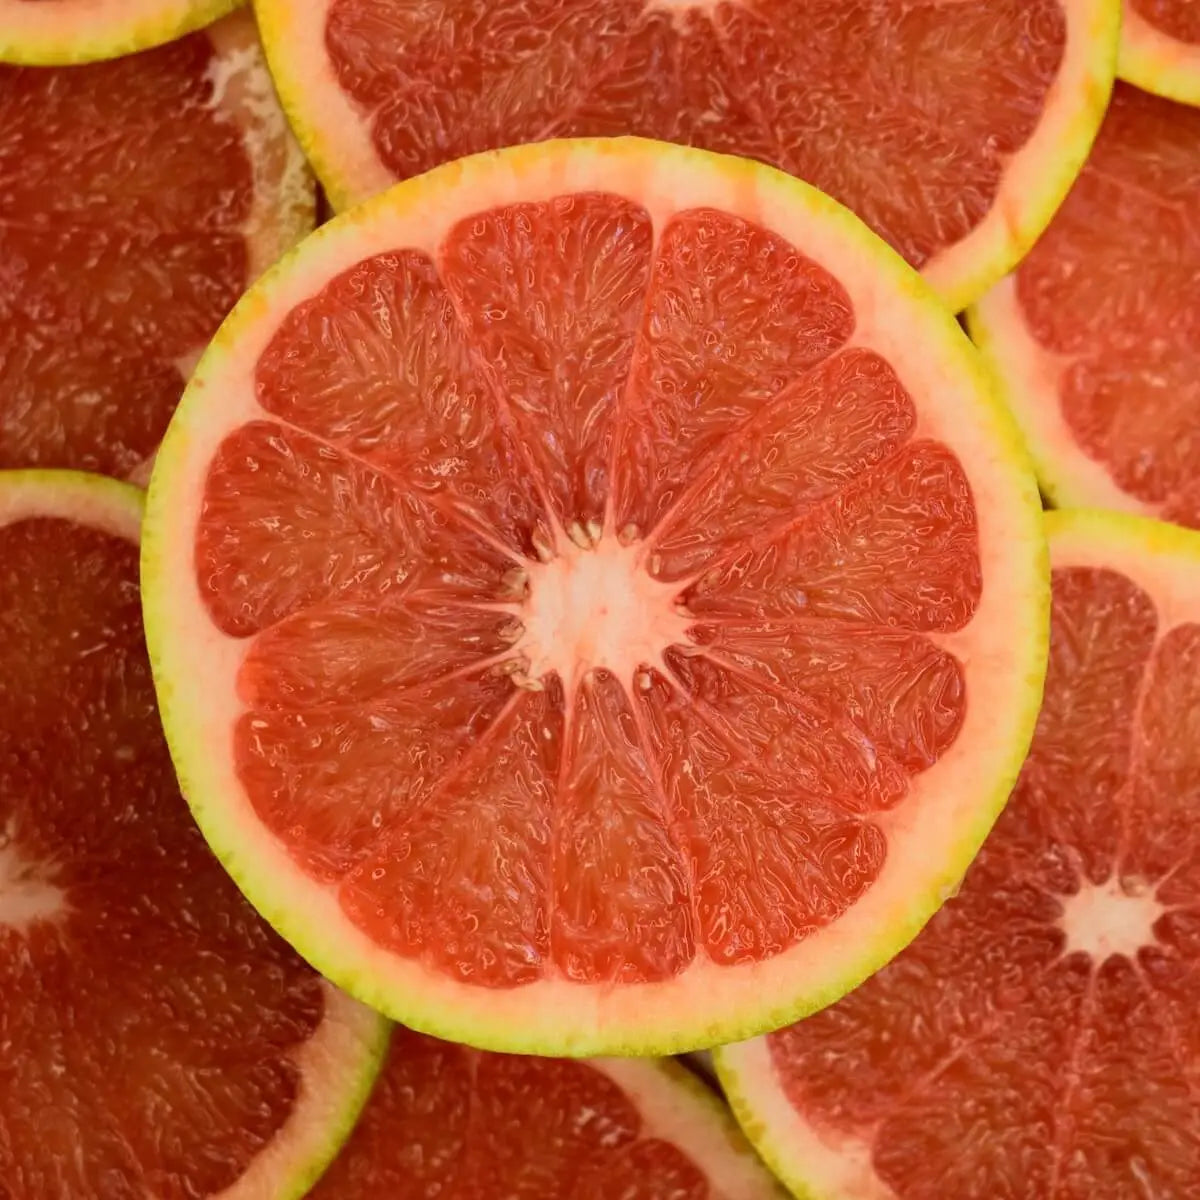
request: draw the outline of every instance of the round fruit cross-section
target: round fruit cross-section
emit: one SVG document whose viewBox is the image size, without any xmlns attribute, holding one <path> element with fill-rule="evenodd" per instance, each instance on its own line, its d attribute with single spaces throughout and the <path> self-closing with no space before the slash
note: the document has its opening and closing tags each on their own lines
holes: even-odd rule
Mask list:
<svg viewBox="0 0 1200 1200">
<path fill-rule="evenodd" d="M 1146 90 L 1185 104 L 1200 105 L 1200 7 L 1192 0 L 1125 0 L 1123 6 L 1118 63 L 1118 72 L 1122 78 Z"/>
<path fill-rule="evenodd" d="M 1115 68 L 1119 18 L 1118 0 L 551 0 L 310 0 L 259 0 L 258 9 L 269 60 L 295 129 L 339 209 L 457 156 L 552 137 L 638 135 L 751 157 L 793 173 L 847 204 L 927 276 L 953 308 L 963 308 L 1012 267 L 1048 222 L 1081 164 L 1099 125 Z"/>
<path fill-rule="evenodd" d="M 138 536 L 142 494 L 122 483 L 71 472 L 0 472 L 0 997 L 0 1194 L 26 1200 L 92 1196 L 218 1197 L 233 1200 L 300 1197 L 339 1148 L 370 1087 L 384 1049 L 387 1026 L 378 1016 L 321 980 L 250 908 L 204 843 L 180 795 L 158 721 L 138 598 Z"/>
<path fill-rule="evenodd" d="M 42 66 L 75 64 L 115 58 L 158 46 L 208 25 L 240 5 L 243 0 L 0 0 L 0 61 Z"/>
<path fill-rule="evenodd" d="M 134 476 L 152 455 L 199 354 L 248 283 L 313 226 L 313 184 L 274 96 L 251 17 L 238 14 L 176 43 L 116 61 L 62 68 L 0 67 L 0 467 L 66 467 Z M 55 7 L 47 0 L 28 8 Z"/>
<path fill-rule="evenodd" d="M 1200 654 L 1200 535 L 1158 522 L 1101 512 L 1071 511 L 1047 516 L 1053 572 L 1050 664 L 1038 730 L 1014 796 L 958 892 L 907 950 L 843 1001 L 786 1030 L 716 1052 L 718 1070 L 739 1115 L 772 1165 L 801 1195 L 838 1200 L 921 1200 L 936 1195 L 982 1200 L 1004 1196 L 1081 1198 L 1190 1197 L 1200 1176 L 1200 1013 L 1195 1000 L 1200 971 Z"/>
<path fill-rule="evenodd" d="M 672 1060 L 622 1059 L 565 1060 L 478 1052 L 396 1027 L 388 1060 L 353 1135 L 308 1200 L 418 1200 L 435 1195 L 442 1200 L 540 1200 L 628 1198 L 695 1200 L 782 1200 L 783 1192 L 746 1142 L 726 1107 L 709 1088 Z"/>
<path fill-rule="evenodd" d="M 648 141 L 556 142 L 478 156 L 411 181 L 318 232 L 245 298 L 202 362 L 155 463 L 144 553 L 144 605 L 165 723 L 186 794 L 215 848 L 256 905 L 325 973 L 410 1026 L 487 1048 L 575 1054 L 689 1049 L 771 1026 L 836 997 L 904 945 L 957 881 L 1001 806 L 1031 734 L 1045 654 L 1047 587 L 1036 493 L 1013 429 L 961 331 L 917 276 L 846 211 L 794 179 L 756 164 Z"/>
<path fill-rule="evenodd" d="M 970 331 L 995 372 L 1007 401 L 1026 432 L 1045 492 L 1058 505 L 1107 507 L 1200 527 L 1200 188 L 1200 112 L 1119 84 L 1089 162 L 1048 231 L 1016 272 L 994 288 L 969 314 Z"/>
</svg>

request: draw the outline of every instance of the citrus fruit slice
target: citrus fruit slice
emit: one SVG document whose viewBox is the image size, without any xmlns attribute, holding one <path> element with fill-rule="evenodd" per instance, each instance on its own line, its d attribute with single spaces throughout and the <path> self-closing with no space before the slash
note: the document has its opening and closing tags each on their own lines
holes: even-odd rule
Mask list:
<svg viewBox="0 0 1200 1200">
<path fill-rule="evenodd" d="M 204 27 L 238 7 L 242 0 L 0 0 L 0 61 L 42 66 L 67 65 L 109 59 L 152 48 Z"/>
<path fill-rule="evenodd" d="M 233 1200 L 299 1197 L 337 1150 L 367 1094 L 385 1048 L 386 1026 L 379 1017 L 322 981 L 256 915 L 210 853 L 180 797 L 157 718 L 138 600 L 138 533 L 142 494 L 125 484 L 72 472 L 0 472 L 0 1028 L 0 1195 L 32 1200 L 60 1197 L 217 1197 Z"/>
<path fill-rule="evenodd" d="M 566 1060 L 479 1052 L 396 1027 L 388 1059 L 353 1135 L 308 1200 L 367 1200 L 435 1196 L 450 1200 L 499 1200 L 519 1196 L 532 1200 L 678 1197 L 687 1200 L 780 1200 L 783 1193 L 742 1136 L 728 1110 L 708 1087 L 671 1060 L 635 1059 Z"/>
<path fill-rule="evenodd" d="M 1191 0 L 1126 0 L 1123 9 L 1118 64 L 1119 76 L 1141 88 L 1182 103 L 1200 106 L 1200 11 Z"/>
<path fill-rule="evenodd" d="M 238 14 L 179 42 L 117 61 L 62 68 L 0 67 L 0 467 L 70 467 L 126 476 L 153 453 L 197 356 L 248 283 L 313 225 L 313 185 L 273 94 L 251 18 Z M 21 3 L 42 10 L 53 2 Z"/>
<path fill-rule="evenodd" d="M 1195 999 L 1200 960 L 1200 841 L 1195 815 L 1200 796 L 1200 534 L 1140 518 L 1084 510 L 1049 515 L 1053 592 L 1050 664 L 1039 728 L 1013 798 L 954 898 L 906 951 L 842 1002 L 788 1029 L 716 1052 L 717 1067 L 733 1104 L 761 1151 L 797 1193 L 837 1200 L 907 1200 L 938 1195 L 975 1200 L 1004 1196 L 1080 1198 L 1191 1195 L 1200 1176 L 1200 1111 L 1195 1100 L 1200 1058 L 1200 1020 Z"/>
<path fill-rule="evenodd" d="M 1031 735 L 1045 653 L 1046 590 L 1040 514 L 1015 433 L 959 327 L 916 275 L 843 208 L 768 167 L 656 142 L 554 142 L 471 158 L 413 180 L 319 231 L 244 299 L 201 363 L 155 462 L 144 547 L 144 605 L 164 719 L 185 792 L 211 842 L 257 907 L 325 973 L 410 1026 L 485 1048 L 575 1054 L 696 1049 L 829 1001 L 882 962 L 913 934 L 962 874 L 1002 804 Z"/>
<path fill-rule="evenodd" d="M 953 307 L 962 308 L 1011 267 L 1046 224 L 1077 171 L 1100 122 L 1115 67 L 1120 8 L 1116 0 L 925 0 L 769 0 L 765 3 L 665 0 L 449 0 L 426 6 L 400 0 L 259 0 L 258 10 L 272 71 L 300 139 L 338 209 L 467 152 L 555 137 L 633 134 L 753 157 L 796 174 L 850 206 L 931 280 Z"/>
<path fill-rule="evenodd" d="M 1057 504 L 1111 508 L 1200 526 L 1200 256 L 1200 112 L 1119 84 L 1090 160 L 1050 228 L 1018 270 L 989 292 L 968 315 L 969 328 L 1000 382 L 1005 397 L 1027 435 L 1045 493 Z"/>
</svg>

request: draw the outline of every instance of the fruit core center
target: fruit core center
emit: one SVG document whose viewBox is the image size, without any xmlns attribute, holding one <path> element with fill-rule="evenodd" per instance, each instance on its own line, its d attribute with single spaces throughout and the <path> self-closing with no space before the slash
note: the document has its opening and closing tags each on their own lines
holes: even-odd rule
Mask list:
<svg viewBox="0 0 1200 1200">
<path fill-rule="evenodd" d="M 66 893 L 53 882 L 53 871 L 25 859 L 19 853 L 10 832 L 2 832 L 0 836 L 0 925 L 23 931 L 37 921 L 54 919 L 63 913 L 66 907 Z"/>
<path fill-rule="evenodd" d="M 1076 894 L 1060 897 L 1063 911 L 1058 923 L 1066 935 L 1066 953 L 1082 951 L 1088 954 L 1098 963 L 1116 954 L 1133 958 L 1141 947 L 1155 944 L 1154 924 L 1165 911 L 1147 884 L 1120 882 L 1115 875 L 1100 885 L 1085 883 Z"/>
<path fill-rule="evenodd" d="M 663 667 L 663 653 L 670 644 L 689 644 L 687 630 L 691 620 L 677 606 L 678 585 L 665 584 L 653 578 L 645 568 L 645 543 L 626 545 L 611 537 L 561 539 L 560 545 L 542 561 L 528 566 L 525 596 L 515 612 L 523 628 L 514 648 L 523 667 L 518 679 L 535 684 L 545 675 L 556 672 L 568 691 L 592 669 L 605 668 L 630 687 L 640 667 Z"/>
</svg>

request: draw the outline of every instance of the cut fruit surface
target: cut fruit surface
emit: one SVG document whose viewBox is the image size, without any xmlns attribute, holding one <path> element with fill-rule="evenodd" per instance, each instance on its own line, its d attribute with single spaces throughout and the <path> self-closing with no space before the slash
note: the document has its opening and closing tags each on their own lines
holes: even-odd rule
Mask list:
<svg viewBox="0 0 1200 1200">
<path fill-rule="evenodd" d="M 328 975 L 413 1028 L 492 1049 L 578 1054 L 694 1049 L 826 1003 L 896 952 L 954 886 L 1002 804 L 1032 729 L 1044 660 L 1047 593 L 1037 499 L 1014 432 L 959 328 L 917 276 L 847 212 L 789 176 L 740 160 L 630 139 L 551 143 L 476 157 L 417 178 L 320 230 L 245 299 L 204 358 L 155 464 L 144 549 L 144 597 L 156 679 L 183 788 L 211 842 L 257 906 Z"/>
<path fill-rule="evenodd" d="M 1200 105 L 1200 11 L 1191 0 L 1126 0 L 1123 7 L 1118 64 L 1118 72 L 1121 77 L 1143 89 L 1185 104 Z"/>
<path fill-rule="evenodd" d="M 200 352 L 245 287 L 313 224 L 313 184 L 275 98 L 251 17 L 238 14 L 177 42 L 117 61 L 58 68 L 0 66 L 0 447 L 0 467 L 68 467 L 128 476 L 142 469 L 153 452 Z M 42 10 L 57 7 L 54 0 L 0 0 L 0 4 Z"/>
<path fill-rule="evenodd" d="M 1056 504 L 1095 505 L 1200 526 L 1200 269 L 1200 112 L 1119 84 L 1091 158 L 1052 225 L 1022 265 L 969 312 L 969 326 L 1027 436 L 1045 492 Z"/>
<path fill-rule="evenodd" d="M 2 472 L 0 476 L 0 997 L 0 1194 L 30 1200 L 77 1196 L 219 1197 L 223 1200 L 262 1200 L 301 1196 L 339 1147 L 366 1096 L 386 1045 L 385 1022 L 322 980 L 251 909 L 206 846 L 180 795 L 158 721 L 137 596 L 141 493 L 123 483 L 72 472 Z"/>
<path fill-rule="evenodd" d="M 412 1200 L 435 1195 L 443 1200 L 603 1200 L 619 1197 L 635 1200 L 780 1200 L 782 1192 L 742 1137 L 729 1112 L 711 1090 L 674 1062 L 639 1059 L 560 1060 L 474 1051 L 396 1027 L 389 1056 L 362 1117 L 341 1154 L 312 1193 L 309 1200 Z"/>
<path fill-rule="evenodd" d="M 767 1159 L 798 1195 L 838 1200 L 920 1200 L 939 1194 L 967 1200 L 1036 1196 L 1058 1199 L 1190 1196 L 1200 1175 L 1200 1023 L 1194 998 L 1200 964 L 1200 843 L 1195 816 L 1200 797 L 1200 535 L 1161 523 L 1097 511 L 1049 513 L 1053 600 L 1050 663 L 1037 733 L 1016 791 L 960 889 L 910 947 L 843 1001 L 788 1029 L 716 1052 L 718 1072 L 736 1111 Z"/>
<path fill-rule="evenodd" d="M 0 0 L 0 61 L 40 66 L 68 65 L 98 61 L 136 53 L 179 38 L 212 23 L 239 6 L 243 0 Z"/>
<path fill-rule="evenodd" d="M 1100 122 L 1115 67 L 1119 14 L 1117 0 L 884 0 L 697 0 L 443 0 L 423 5 L 401 0 L 262 0 L 257 6 L 272 70 L 297 133 L 336 206 L 347 207 L 391 184 L 467 153 L 555 137 L 638 135 L 751 157 L 796 174 L 849 206 L 927 276 L 954 309 L 964 307 L 1015 263 L 1044 227 L 1070 185 Z"/>
</svg>

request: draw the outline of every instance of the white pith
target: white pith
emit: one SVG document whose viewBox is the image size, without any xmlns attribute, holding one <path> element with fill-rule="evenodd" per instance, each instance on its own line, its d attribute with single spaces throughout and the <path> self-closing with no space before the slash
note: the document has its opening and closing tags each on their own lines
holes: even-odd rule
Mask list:
<svg viewBox="0 0 1200 1200">
<path fill-rule="evenodd" d="M 54 881 L 56 873 L 53 864 L 34 861 L 22 854 L 16 842 L 16 828 L 11 820 L 0 833 L 0 924 L 24 933 L 36 922 L 55 919 L 66 911 L 66 894 Z"/>
<path fill-rule="evenodd" d="M 1066 953 L 1085 952 L 1098 964 L 1115 954 L 1135 959 L 1139 949 L 1156 943 L 1153 925 L 1166 910 L 1157 900 L 1151 887 L 1144 883 L 1122 882 L 1115 873 L 1107 881 L 1098 885 L 1085 881 L 1077 893 L 1060 897 L 1063 912 L 1057 923 L 1066 935 Z"/>
</svg>

